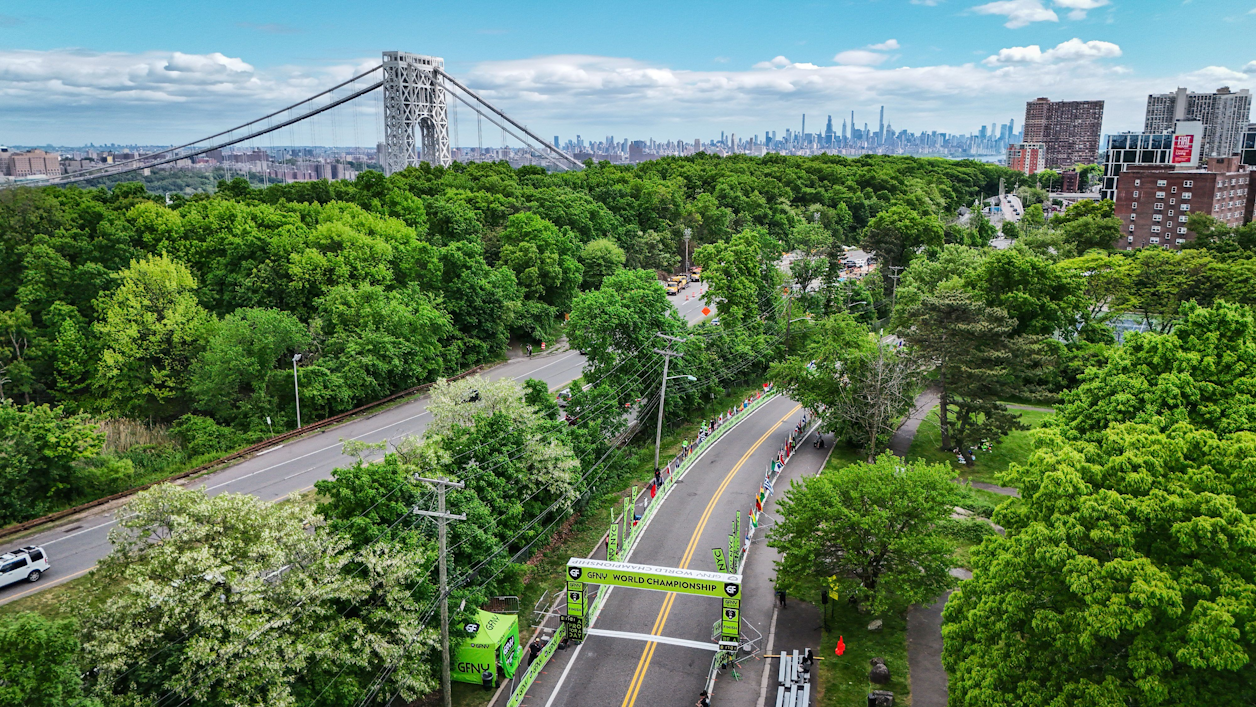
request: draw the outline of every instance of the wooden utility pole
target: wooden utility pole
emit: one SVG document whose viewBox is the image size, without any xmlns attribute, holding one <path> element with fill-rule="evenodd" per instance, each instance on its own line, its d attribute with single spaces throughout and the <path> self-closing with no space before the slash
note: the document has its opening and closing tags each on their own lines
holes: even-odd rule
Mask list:
<svg viewBox="0 0 1256 707">
<path fill-rule="evenodd" d="M 434 512 L 422 510 L 416 506 L 411 513 L 435 518 L 438 525 L 439 579 L 439 596 L 441 619 L 442 659 L 442 672 L 441 676 L 444 707 L 451 707 L 451 679 L 450 670 L 447 572 L 446 553 L 447 549 L 446 534 L 446 523 L 451 520 L 466 520 L 466 514 L 453 515 L 446 512 L 445 496 L 447 488 L 451 487 L 460 489 L 465 488 L 465 484 L 441 479 L 415 477 L 416 481 L 433 484 L 436 488 L 438 499 L 438 510 Z"/>
</svg>

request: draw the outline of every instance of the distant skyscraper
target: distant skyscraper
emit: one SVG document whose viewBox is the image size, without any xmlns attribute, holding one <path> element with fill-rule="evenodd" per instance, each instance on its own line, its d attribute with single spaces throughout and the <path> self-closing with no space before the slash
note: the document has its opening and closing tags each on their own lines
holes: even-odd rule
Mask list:
<svg viewBox="0 0 1256 707">
<path fill-rule="evenodd" d="M 805 112 L 802 116 L 801 131 L 801 135 L 805 136 L 806 133 L 805 126 L 806 119 L 805 114 Z"/>
<path fill-rule="evenodd" d="M 559 136 L 555 135 L 553 138 L 553 144 L 555 147 L 559 147 Z"/>
<path fill-rule="evenodd" d="M 1027 103 L 1022 142 L 1045 144 L 1045 169 L 1068 169 L 1079 163 L 1086 164 L 1097 162 L 1104 107 L 1104 101 L 1052 101 L 1044 97 Z"/>
<path fill-rule="evenodd" d="M 1008 127 L 1009 136 L 1009 140 L 1013 140 L 1015 136 L 1014 118 L 1009 120 Z"/>
<path fill-rule="evenodd" d="M 880 106 L 879 128 L 878 135 L 878 142 L 884 145 L 885 139 L 885 127 L 884 112 L 885 114 L 884 106 Z"/>
<path fill-rule="evenodd" d="M 827 122 L 825 130 L 825 139 L 827 145 L 833 143 L 834 133 L 832 117 L 830 114 L 827 118 Z"/>
<path fill-rule="evenodd" d="M 1176 93 L 1149 95 L 1146 110 L 1144 132 L 1173 132 L 1175 120 L 1196 120 L 1203 123 L 1204 128 L 1202 157 L 1226 157 L 1238 150 L 1241 136 L 1249 122 L 1251 103 L 1251 94 L 1246 88 L 1234 94 L 1228 87 L 1222 87 L 1214 93 L 1191 93 L 1185 88 L 1178 88 Z"/>
<path fill-rule="evenodd" d="M 842 140 L 845 144 L 848 140 L 848 132 L 847 123 L 845 119 L 843 119 L 842 130 Z"/>
</svg>

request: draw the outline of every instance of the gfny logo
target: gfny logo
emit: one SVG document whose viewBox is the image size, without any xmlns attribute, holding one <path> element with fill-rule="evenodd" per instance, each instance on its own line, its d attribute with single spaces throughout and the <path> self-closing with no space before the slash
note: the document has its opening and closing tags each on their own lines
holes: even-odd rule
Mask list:
<svg viewBox="0 0 1256 707">
<path fill-rule="evenodd" d="M 582 568 L 578 567 L 568 567 L 568 574 L 572 580 L 579 580 L 582 576 Z"/>
<path fill-rule="evenodd" d="M 725 583 L 724 588 L 725 593 L 730 597 L 734 597 L 738 595 L 739 589 L 739 585 L 735 583 Z"/>
</svg>

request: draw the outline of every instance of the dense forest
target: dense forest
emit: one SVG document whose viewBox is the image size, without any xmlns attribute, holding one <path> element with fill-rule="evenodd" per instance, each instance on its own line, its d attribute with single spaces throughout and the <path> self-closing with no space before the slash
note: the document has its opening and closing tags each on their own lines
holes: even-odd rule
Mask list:
<svg viewBox="0 0 1256 707">
<path fill-rule="evenodd" d="M 238 177 L 210 194 L 153 194 L 136 182 L 95 189 L 19 189 L 0 192 L 0 331 L 6 344 L 0 355 L 0 398 L 14 402 L 4 409 L 6 437 L 39 438 L 38 429 L 61 439 L 56 450 L 21 447 L 25 464 L 10 468 L 0 504 L 0 522 L 9 522 L 115 491 L 295 425 L 291 361 L 296 352 L 304 418 L 317 419 L 501 356 L 510 340 L 536 342 L 557 335 L 578 291 L 599 289 L 603 279 L 621 268 L 671 272 L 683 258 L 682 233 L 691 232 L 691 251 L 750 230 L 762 237 L 765 252 L 789 247 L 799 224 L 821 227 L 826 241 L 856 244 L 868 223 L 904 214 L 936 223 L 996 187 L 1008 171 L 986 164 L 902 158 L 696 158 L 652 161 L 634 168 L 601 165 L 563 175 L 493 163 L 412 169 L 388 177 L 367 171 L 352 182 L 295 183 L 256 189 Z"/>
<path fill-rule="evenodd" d="M 447 507 L 472 521 L 451 525 L 449 605 L 456 624 L 496 594 L 522 594 L 527 558 L 555 542 L 561 525 L 592 503 L 617 504 L 632 472 L 649 476 L 652 449 L 616 444 L 629 419 L 656 404 L 658 332 L 684 337 L 665 411 L 668 422 L 696 421 L 728 408 L 736 386 L 768 376 L 862 461 L 791 487 L 768 541 L 786 552 L 777 580 L 839 579 L 845 604 L 898 613 L 951 587 L 957 540 L 970 544 L 972 577 L 949 599 L 944 630 L 952 702 L 976 707 L 1080 701 L 1142 705 L 1251 703 L 1254 575 L 1251 458 L 1256 411 L 1256 225 L 1233 229 L 1195 215 L 1188 250 L 1112 251 L 1120 227 L 1110 202 L 1080 204 L 1046 219 L 1046 192 L 998 166 L 890 157 L 697 157 L 561 174 L 488 163 L 257 189 L 238 179 L 193 196 L 151 194 L 141 186 L 0 191 L 0 441 L 0 522 L 11 522 L 148 481 L 294 425 L 293 356 L 308 420 L 432 380 L 428 429 L 366 462 L 373 445 L 345 442 L 346 462 L 304 502 L 269 504 L 244 494 L 209 495 L 165 484 L 131 496 L 110 536 L 112 552 L 89 577 L 92 598 L 52 620 L 28 612 L 0 622 L 0 659 L 16 704 L 350 704 L 369 694 L 417 699 L 438 689 L 434 528 L 411 512 L 433 498 L 416 473 L 462 479 Z M 938 392 L 941 450 L 971 468 L 975 450 L 1024 428 L 1008 401 L 1053 401 L 1058 414 L 1000 479 L 1022 493 L 996 510 L 953 481 L 953 467 L 878 456 L 923 387 Z M 559 337 L 585 354 L 584 382 L 566 407 L 567 422 L 543 381 L 438 380 L 503 355 L 510 344 Z M 683 260 L 686 231 L 720 323 L 685 324 L 658 282 Z M 1003 180 L 1027 201 L 1026 218 L 997 230 L 969 206 Z M 875 253 L 879 267 L 859 282 L 847 276 L 845 245 Z M 886 556 L 843 549 L 895 532 Z M 1007 531 L 998 536 L 982 518 L 952 519 L 956 506 L 991 517 Z M 988 245 L 999 233 L 1015 242 L 1000 251 Z"/>
</svg>

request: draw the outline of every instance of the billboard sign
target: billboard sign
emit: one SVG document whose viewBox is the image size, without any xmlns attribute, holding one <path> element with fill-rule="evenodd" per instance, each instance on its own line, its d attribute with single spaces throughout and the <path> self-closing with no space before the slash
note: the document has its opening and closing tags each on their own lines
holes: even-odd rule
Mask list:
<svg viewBox="0 0 1256 707">
<path fill-rule="evenodd" d="M 1175 165 L 1193 164 L 1193 157 L 1195 136 L 1191 134 L 1175 135 L 1173 139 L 1173 144 L 1171 158 L 1171 163 Z"/>
</svg>

